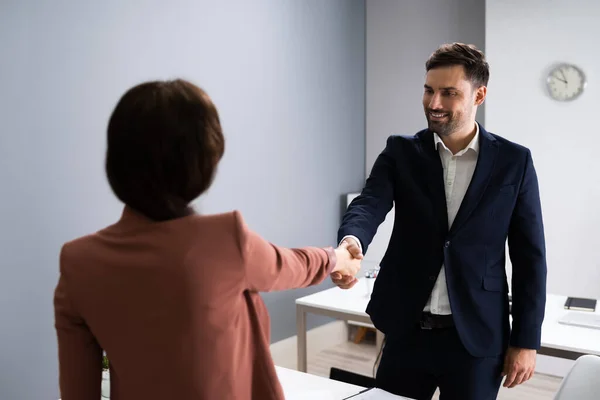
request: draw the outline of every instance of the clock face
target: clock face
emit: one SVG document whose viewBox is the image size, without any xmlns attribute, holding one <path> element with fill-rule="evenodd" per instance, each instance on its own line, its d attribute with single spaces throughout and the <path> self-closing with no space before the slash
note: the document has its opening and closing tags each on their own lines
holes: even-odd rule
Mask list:
<svg viewBox="0 0 600 400">
<path fill-rule="evenodd" d="M 586 79 L 583 71 L 574 65 L 566 64 L 562 64 L 552 69 L 547 78 L 547 84 L 550 96 L 555 100 L 564 101 L 574 100 L 582 94 L 586 84 Z"/>
</svg>

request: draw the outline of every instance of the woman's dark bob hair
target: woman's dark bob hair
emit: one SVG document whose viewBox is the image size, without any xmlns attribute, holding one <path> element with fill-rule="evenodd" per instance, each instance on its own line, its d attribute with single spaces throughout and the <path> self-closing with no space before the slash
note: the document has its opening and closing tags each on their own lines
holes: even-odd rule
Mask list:
<svg viewBox="0 0 600 400">
<path fill-rule="evenodd" d="M 156 81 L 143 83 L 128 90 L 119 101 L 109 120 L 107 136 L 106 171 L 109 183 L 116 196 L 129 207 L 153 220 L 164 221 L 181 217 L 190 214 L 189 204 L 209 188 L 215 175 L 216 168 L 224 152 L 224 139 L 217 109 L 209 97 L 202 89 L 184 80 Z"/>
</svg>

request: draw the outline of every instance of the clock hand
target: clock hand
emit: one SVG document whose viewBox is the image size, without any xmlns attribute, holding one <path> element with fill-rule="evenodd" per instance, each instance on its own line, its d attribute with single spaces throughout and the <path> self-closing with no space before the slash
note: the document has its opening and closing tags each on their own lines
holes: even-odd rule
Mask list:
<svg viewBox="0 0 600 400">
<path fill-rule="evenodd" d="M 568 83 L 566 80 L 562 79 L 555 75 L 553 77 L 558 80 L 566 84 Z"/>
<path fill-rule="evenodd" d="M 562 69 L 559 70 L 559 71 L 561 74 L 564 80 L 563 81 L 566 85 L 567 83 L 567 78 L 566 78 Z"/>
</svg>

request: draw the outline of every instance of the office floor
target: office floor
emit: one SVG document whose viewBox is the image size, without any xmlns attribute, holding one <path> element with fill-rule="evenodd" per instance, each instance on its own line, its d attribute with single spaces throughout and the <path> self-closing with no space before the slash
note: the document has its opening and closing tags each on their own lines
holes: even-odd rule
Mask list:
<svg viewBox="0 0 600 400">
<path fill-rule="evenodd" d="M 352 342 L 345 342 L 330 348 L 326 349 L 316 354 L 308 356 L 308 372 L 312 374 L 329 377 L 329 369 L 333 366 L 361 374 L 365 375 L 372 376 L 373 366 L 377 354 L 373 345 L 367 344 L 355 344 Z M 561 378 L 542 374 L 536 374 L 532 379 L 524 384 L 512 389 L 501 388 L 498 400 L 552 400 L 561 382 Z M 438 399 L 437 392 L 433 399 Z"/>
</svg>

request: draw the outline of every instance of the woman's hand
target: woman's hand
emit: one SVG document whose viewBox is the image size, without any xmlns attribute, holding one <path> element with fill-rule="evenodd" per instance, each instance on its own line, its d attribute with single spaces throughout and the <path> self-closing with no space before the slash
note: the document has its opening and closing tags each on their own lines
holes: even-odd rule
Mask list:
<svg viewBox="0 0 600 400">
<path fill-rule="evenodd" d="M 335 251 L 337 260 L 336 265 L 332 271 L 331 276 L 333 282 L 339 287 L 343 289 L 348 289 L 355 285 L 358 280 L 355 276 L 359 272 L 363 256 L 354 242 L 344 240 Z"/>
</svg>

